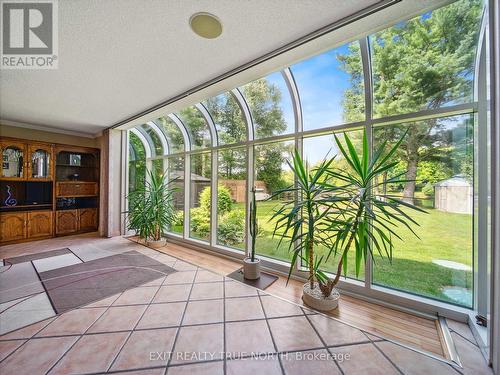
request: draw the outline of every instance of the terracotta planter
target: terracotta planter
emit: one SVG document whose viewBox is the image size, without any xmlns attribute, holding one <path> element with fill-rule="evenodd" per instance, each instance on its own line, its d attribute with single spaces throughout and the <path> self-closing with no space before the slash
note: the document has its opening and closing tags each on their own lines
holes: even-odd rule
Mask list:
<svg viewBox="0 0 500 375">
<path fill-rule="evenodd" d="M 329 311 L 337 308 L 340 297 L 338 290 L 334 288 L 330 296 L 326 298 L 322 294 L 318 284 L 314 282 L 314 289 L 310 290 L 310 283 L 306 283 L 303 287 L 303 292 L 302 299 L 305 304 L 310 307 L 316 310 L 323 311 Z"/>
<path fill-rule="evenodd" d="M 157 241 L 153 240 L 148 240 L 147 242 L 147 246 L 151 247 L 157 249 L 155 248 L 160 248 L 166 245 L 166 239 L 163 238 Z"/>
<path fill-rule="evenodd" d="M 260 259 L 254 258 L 256 259 L 252 262 L 251 258 L 246 258 L 242 261 L 244 262 L 243 268 L 244 274 L 244 278 L 250 280 L 255 280 L 260 278 Z"/>
</svg>

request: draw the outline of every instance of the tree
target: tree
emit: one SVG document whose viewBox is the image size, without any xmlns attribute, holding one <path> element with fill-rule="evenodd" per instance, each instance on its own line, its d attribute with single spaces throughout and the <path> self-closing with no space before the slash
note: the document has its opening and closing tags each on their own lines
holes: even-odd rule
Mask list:
<svg viewBox="0 0 500 375">
<path fill-rule="evenodd" d="M 373 78 L 374 116 L 379 117 L 422 110 L 439 108 L 447 104 L 456 104 L 471 100 L 472 92 L 472 78 L 482 7 L 481 0 L 462 0 L 447 6 L 436 10 L 409 21 L 384 30 L 371 37 Z M 406 163 L 406 181 L 403 192 L 404 200 L 413 202 L 419 162 L 424 158 L 429 157 L 424 150 L 433 148 L 433 135 L 439 123 L 436 119 L 426 120 L 426 126 L 410 126 L 408 133 L 399 153 L 399 157 Z M 357 120 L 364 101 L 361 76 L 362 72 L 357 55 L 359 47 L 354 44 L 346 55 L 339 55 L 343 70 L 351 75 L 351 87 L 344 92 L 344 118 L 350 121 Z M 378 132 L 380 138 L 395 141 L 402 133 L 391 125 Z"/>
</svg>

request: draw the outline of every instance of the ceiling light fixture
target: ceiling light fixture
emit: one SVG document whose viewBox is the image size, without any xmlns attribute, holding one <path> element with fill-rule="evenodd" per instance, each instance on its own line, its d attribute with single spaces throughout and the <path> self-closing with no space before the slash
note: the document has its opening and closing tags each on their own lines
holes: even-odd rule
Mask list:
<svg viewBox="0 0 500 375">
<path fill-rule="evenodd" d="M 219 19 L 215 16 L 209 13 L 203 12 L 192 15 L 189 21 L 190 26 L 193 31 L 198 35 L 204 38 L 211 39 L 217 38 L 221 35 L 222 31 L 222 25 Z"/>
</svg>

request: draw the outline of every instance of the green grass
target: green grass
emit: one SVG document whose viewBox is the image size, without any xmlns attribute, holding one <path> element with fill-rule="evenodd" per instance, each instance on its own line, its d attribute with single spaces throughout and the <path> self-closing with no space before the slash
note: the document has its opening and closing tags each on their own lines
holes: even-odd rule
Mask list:
<svg viewBox="0 0 500 375">
<path fill-rule="evenodd" d="M 377 254 L 374 260 L 373 283 L 449 302 L 455 302 L 442 294 L 442 288 L 446 286 L 457 286 L 472 290 L 472 272 L 455 270 L 432 263 L 433 260 L 448 260 L 471 266 L 472 258 L 472 215 L 448 213 L 428 208 L 426 214 L 412 211 L 411 215 L 421 226 L 413 229 L 420 238 L 416 238 L 408 229 L 400 227 L 396 231 L 404 240 L 394 239 L 393 261 L 391 265 L 386 257 L 382 258 Z M 269 221 L 275 208 L 279 206 L 279 201 L 267 201 L 257 203 L 257 213 L 260 233 L 256 243 L 257 254 L 284 261 L 290 261 L 291 257 L 287 242 L 279 243 L 279 237 L 272 238 L 274 223 Z M 355 279 L 354 262 L 354 257 L 352 253 L 348 256 L 348 265 L 347 276 Z M 338 264 L 337 259 L 332 257 L 325 266 L 326 271 L 335 272 Z M 244 203 L 233 205 L 233 210 L 244 210 Z M 326 254 L 327 248 L 316 248 L 317 254 Z M 364 280 L 364 267 L 358 276 L 359 280 Z"/>
</svg>

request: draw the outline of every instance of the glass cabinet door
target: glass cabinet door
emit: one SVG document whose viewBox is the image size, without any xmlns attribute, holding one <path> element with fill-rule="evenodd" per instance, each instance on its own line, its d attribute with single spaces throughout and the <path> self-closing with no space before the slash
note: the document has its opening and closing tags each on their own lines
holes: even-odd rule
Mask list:
<svg viewBox="0 0 500 375">
<path fill-rule="evenodd" d="M 14 179 L 20 179 L 24 177 L 24 163 L 25 165 L 24 156 L 24 145 L 20 144 L 2 144 L 2 162 L 1 177 L 5 178 Z"/>
<path fill-rule="evenodd" d="M 51 152 L 50 148 L 38 146 L 30 146 L 30 158 L 29 162 L 30 164 L 29 179 L 51 179 L 52 173 L 51 174 L 52 167 Z"/>
</svg>

